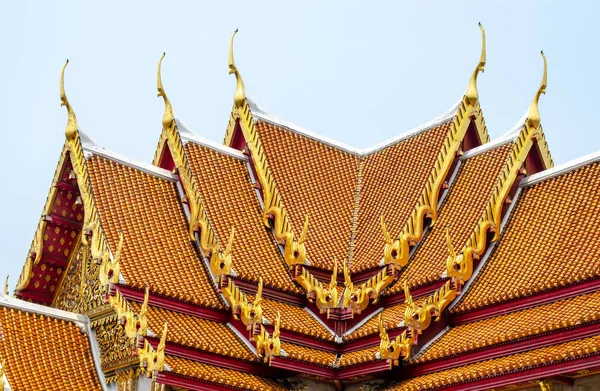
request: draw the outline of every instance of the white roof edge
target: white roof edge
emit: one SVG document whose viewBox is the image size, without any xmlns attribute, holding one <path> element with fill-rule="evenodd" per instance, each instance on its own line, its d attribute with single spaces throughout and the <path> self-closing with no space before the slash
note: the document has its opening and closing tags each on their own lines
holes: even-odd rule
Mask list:
<svg viewBox="0 0 600 391">
<path fill-rule="evenodd" d="M 373 153 L 425 131 L 430 129 L 452 118 L 457 112 L 462 98 L 448 110 L 436 118 L 428 122 L 383 142 L 368 148 L 362 149 L 356 148 L 343 143 L 313 132 L 294 124 L 269 114 L 250 98 L 247 98 L 254 117 L 261 120 L 268 122 L 283 128 L 300 134 L 312 139 L 345 151 L 349 153 L 361 156 Z"/>
<path fill-rule="evenodd" d="M 202 137 L 198 135 L 192 131 L 182 123 L 179 119 L 175 118 L 178 130 L 183 141 L 189 141 L 202 146 L 212 149 L 216 151 L 241 160 L 247 160 L 247 156 L 240 151 L 236 149 L 227 146 Z"/>
<path fill-rule="evenodd" d="M 79 326 L 83 326 L 89 323 L 89 319 L 86 315 L 81 315 L 66 311 L 29 302 L 13 297 L 0 294 L 0 306 L 17 309 L 23 311 L 42 315 L 75 323 Z"/>
<path fill-rule="evenodd" d="M 600 160 L 600 151 L 597 151 L 565 163 L 529 176 L 522 180 L 519 185 L 521 187 L 528 187 L 575 170 Z"/>
<path fill-rule="evenodd" d="M 508 133 L 494 140 L 476 147 L 464 152 L 460 159 L 461 160 L 465 160 L 472 157 L 479 155 L 485 152 L 516 140 L 517 135 L 510 133 Z"/>
<path fill-rule="evenodd" d="M 176 180 L 173 174 L 169 171 L 153 165 L 149 163 L 141 162 L 107 149 L 97 144 L 94 140 L 84 133 L 80 131 L 80 136 L 84 153 L 85 154 L 87 152 L 86 160 L 91 155 L 96 155 L 101 156 L 119 163 L 155 176 L 172 181 Z"/>
<path fill-rule="evenodd" d="M 456 115 L 462 99 L 457 101 L 451 108 L 437 117 L 430 121 L 405 132 L 401 134 L 376 145 L 362 150 L 361 154 L 365 155 L 373 153 L 418 134 L 431 129 L 447 121 Z"/>
</svg>

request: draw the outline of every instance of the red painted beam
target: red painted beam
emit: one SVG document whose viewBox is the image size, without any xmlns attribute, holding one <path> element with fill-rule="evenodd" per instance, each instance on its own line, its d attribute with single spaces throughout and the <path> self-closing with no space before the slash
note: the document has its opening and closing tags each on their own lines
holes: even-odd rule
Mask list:
<svg viewBox="0 0 600 391">
<path fill-rule="evenodd" d="M 299 306 L 305 306 L 307 301 L 305 295 L 299 295 L 276 289 L 263 285 L 263 289 L 262 293 L 263 297 Z M 256 294 L 258 287 L 256 283 L 249 281 L 241 279 L 238 277 L 229 276 L 242 291 L 253 294 Z"/>
<path fill-rule="evenodd" d="M 452 324 L 457 325 L 473 322 L 537 306 L 554 302 L 563 299 L 594 292 L 600 290 L 600 278 L 595 278 L 590 280 L 551 290 L 548 290 L 532 296 L 525 297 L 503 302 L 499 304 L 461 314 L 454 315 L 452 318 Z"/>
<path fill-rule="evenodd" d="M 269 376 L 268 367 L 257 361 L 253 362 L 205 351 L 198 349 L 174 343 L 167 342 L 165 349 L 166 353 L 172 355 L 212 365 L 231 369 L 261 376 Z M 145 337 L 155 350 L 160 342 L 159 338 L 153 337 Z"/>
<path fill-rule="evenodd" d="M 82 222 L 72 220 L 55 215 L 46 215 L 42 217 L 45 222 L 60 226 L 71 230 L 78 231 L 82 228 Z"/>
<path fill-rule="evenodd" d="M 210 320 L 222 323 L 226 323 L 229 319 L 229 312 L 200 306 L 192 303 L 181 301 L 171 298 L 165 296 L 161 296 L 154 293 L 150 293 L 149 298 L 149 304 L 155 306 L 160 307 L 164 309 L 176 311 L 181 313 L 200 317 L 204 319 Z M 135 301 L 140 303 L 143 302 L 144 296 L 144 291 L 136 288 L 120 284 L 119 283 L 116 287 L 126 299 Z"/>
<path fill-rule="evenodd" d="M 310 336 L 285 329 L 280 329 L 280 339 L 287 342 L 298 344 L 304 346 L 321 350 L 332 353 L 339 353 L 339 349 L 341 345 L 338 344 L 333 341 L 327 341 L 315 338 Z M 274 329 L 274 325 L 265 325 L 265 329 L 271 334 L 273 333 Z"/>
<path fill-rule="evenodd" d="M 390 365 L 388 360 L 375 360 L 368 363 L 354 366 L 346 367 L 338 369 L 336 375 L 336 379 L 345 379 L 352 378 L 360 376 L 369 375 L 373 375 L 379 372 L 390 371 Z"/>
<path fill-rule="evenodd" d="M 587 369 L 600 365 L 600 354 L 595 354 L 573 359 L 568 359 L 550 364 L 537 366 L 528 369 L 512 371 L 498 376 L 489 375 L 485 378 L 481 378 L 471 381 L 440 388 L 446 391 L 481 391 L 509 385 L 525 383 L 533 380 L 537 380 L 580 370 Z"/>
<path fill-rule="evenodd" d="M 327 379 L 335 379 L 335 370 L 331 367 L 327 367 L 317 364 L 309 363 L 285 357 L 272 357 L 271 362 L 271 367 L 282 369 L 301 374 L 306 374 L 323 377 Z"/>
<path fill-rule="evenodd" d="M 585 338 L 600 334 L 600 322 L 595 322 L 580 326 L 567 328 L 553 332 L 550 332 L 501 344 L 484 347 L 478 350 L 452 356 L 446 356 L 439 360 L 432 362 L 412 365 L 405 368 L 410 377 L 413 377 L 457 367 L 495 358 L 519 353 L 548 346 Z"/>
<path fill-rule="evenodd" d="M 182 388 L 194 391 L 223 391 L 240 390 L 245 391 L 248 389 L 235 387 L 227 385 L 220 385 L 216 383 L 206 381 L 195 378 L 183 376 L 172 372 L 159 372 L 157 376 L 157 382 L 161 384 Z"/>
<path fill-rule="evenodd" d="M 50 305 L 52 300 L 52 296 L 45 295 L 37 291 L 32 290 L 28 289 L 21 291 L 17 291 L 16 294 L 17 297 L 23 300 L 30 300 L 36 303 L 39 303 L 45 305 Z"/>
</svg>

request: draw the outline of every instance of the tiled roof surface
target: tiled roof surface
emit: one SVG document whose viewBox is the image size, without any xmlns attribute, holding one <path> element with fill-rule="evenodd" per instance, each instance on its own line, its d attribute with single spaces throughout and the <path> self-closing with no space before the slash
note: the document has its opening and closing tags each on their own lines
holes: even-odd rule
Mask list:
<svg viewBox="0 0 600 391">
<path fill-rule="evenodd" d="M 202 305 L 219 308 L 225 307 L 217 296 L 216 290 L 203 261 L 188 238 L 188 224 L 174 183 L 164 179 L 102 157 L 95 155 L 87 160 L 87 165 L 93 190 L 93 194 L 104 232 L 112 250 L 117 247 L 119 229 L 123 232 L 124 242 L 121 261 L 121 271 L 128 285 L 143 289 L 147 284 L 153 292 Z"/>
<path fill-rule="evenodd" d="M 378 346 L 375 346 L 347 353 L 342 354 L 339 363 L 339 367 L 344 367 L 368 362 L 377 360 L 376 354 L 379 350 L 379 344 L 375 344 Z"/>
<path fill-rule="evenodd" d="M 80 330 L 78 325 L 67 321 L 2 306 L 0 310 L 0 360 L 3 364 L 12 391 L 43 390 L 48 388 L 64 390 L 102 390 L 92 356 L 88 336 Z"/>
<path fill-rule="evenodd" d="M 398 328 L 400 323 L 404 321 L 404 314 L 406 307 L 406 303 L 402 302 L 402 303 L 385 308 L 382 312 L 382 316 L 384 327 L 388 330 Z M 379 333 L 378 324 L 379 314 L 375 314 L 366 322 L 344 338 L 344 340 L 351 340 L 363 337 L 377 333 Z M 420 301 L 415 299 L 415 304 L 419 305 Z"/>
<path fill-rule="evenodd" d="M 523 190 L 498 245 L 463 298 L 454 309 L 454 312 L 461 312 L 517 298 L 591 278 L 600 275 L 600 253 L 599 236 L 590 234 L 597 231 L 600 219 L 600 163 L 596 162 L 571 172 L 547 180 Z M 574 244 L 573 238 L 578 238 Z"/>
<path fill-rule="evenodd" d="M 514 143 L 508 143 L 462 161 L 455 178 L 440 208 L 437 221 L 433 227 L 428 231 L 416 250 L 412 255 L 407 266 L 399 277 L 400 281 L 408 280 L 412 286 L 418 286 L 434 281 L 440 280 L 442 273 L 446 271 L 446 262 L 448 255 L 448 249 L 446 241 L 446 229 L 449 224 L 453 244 L 457 252 L 465 245 L 476 226 L 492 193 L 493 188 L 511 150 Z M 402 290 L 402 284 L 396 284 L 388 293 L 395 293 Z"/>
<path fill-rule="evenodd" d="M 155 334 L 159 335 L 166 320 L 168 323 L 167 341 L 210 352 L 251 361 L 256 361 L 256 356 L 252 352 L 227 325 L 203 319 L 195 316 L 183 314 L 153 306 L 148 306 L 148 326 Z M 130 302 L 137 314 L 140 309 L 140 304 L 135 302 Z"/>
<path fill-rule="evenodd" d="M 310 348 L 303 346 L 295 344 L 285 342 L 281 342 L 281 347 L 287 354 L 287 358 L 293 359 L 306 362 L 327 366 L 332 366 L 332 365 L 336 358 L 336 354 L 323 351 L 318 349 Z"/>
<path fill-rule="evenodd" d="M 262 210 L 250 177 L 246 161 L 238 159 L 204 146 L 190 142 L 184 147 L 191 166 L 210 222 L 223 249 L 227 243 L 232 227 L 236 228 L 233 245 L 232 268 L 240 278 L 256 282 L 261 275 L 265 284 L 277 288 L 294 292 L 302 291 L 291 280 L 280 251 L 274 241 L 274 237 L 265 227 L 262 221 Z"/>
<path fill-rule="evenodd" d="M 577 340 L 561 344 L 546 347 L 526 352 L 480 362 L 439 372 L 433 373 L 407 380 L 388 388 L 389 391 L 409 391 L 426 390 L 471 381 L 485 377 L 489 377 L 507 373 L 520 371 L 552 363 L 575 359 L 592 354 L 600 354 L 600 335 L 588 338 Z"/>
<path fill-rule="evenodd" d="M 282 197 L 284 206 L 289 216 L 294 232 L 299 236 L 304 223 L 305 215 L 309 214 L 309 225 L 306 246 L 308 259 L 313 266 L 332 270 L 334 258 L 343 259 L 347 256 L 350 237 L 354 200 L 354 191 L 356 183 L 359 157 L 302 135 L 259 120 L 255 125 L 265 151 L 266 157 L 277 187 Z"/>
<path fill-rule="evenodd" d="M 263 297 L 262 302 L 263 315 L 273 324 L 277 315 L 277 310 L 279 310 L 281 315 L 281 328 L 287 330 L 330 341 L 334 340 L 334 336 L 310 313 L 305 309 L 301 307 L 268 299 Z M 247 297 L 253 297 L 249 295 Z"/>
<path fill-rule="evenodd" d="M 415 360 L 416 363 L 434 360 L 477 349 L 539 334 L 566 328 L 600 319 L 600 291 L 591 293 L 520 311 L 451 328 L 431 345 L 426 351 Z"/>
<path fill-rule="evenodd" d="M 254 375 L 221 367 L 218 367 L 194 361 L 173 356 L 165 356 L 165 363 L 177 374 L 190 377 L 217 384 L 228 386 L 235 389 L 251 390 L 256 391 L 285 391 L 288 390 L 278 383 L 272 380 Z"/>
<path fill-rule="evenodd" d="M 451 121 L 449 121 L 390 146 L 375 153 L 366 156 L 362 172 L 362 187 L 360 195 L 360 205 L 354 255 L 351 265 L 352 271 L 357 271 L 376 266 L 383 257 L 384 240 L 380 225 L 380 217 L 385 215 L 385 223 L 391 235 L 395 236 L 399 234 L 406 223 L 424 189 L 437 157 L 441 151 L 443 142 L 450 128 Z"/>
</svg>

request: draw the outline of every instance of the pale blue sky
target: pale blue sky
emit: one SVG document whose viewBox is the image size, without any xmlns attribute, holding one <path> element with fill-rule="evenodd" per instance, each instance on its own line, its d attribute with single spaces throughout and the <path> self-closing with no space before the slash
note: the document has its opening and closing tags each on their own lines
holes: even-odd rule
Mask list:
<svg viewBox="0 0 600 391">
<path fill-rule="evenodd" d="M 235 28 L 241 29 L 236 40 L 236 60 L 250 96 L 272 114 L 329 137 L 360 148 L 374 145 L 438 116 L 459 99 L 478 60 L 480 44 L 479 20 L 485 25 L 488 45 L 486 72 L 478 78 L 481 103 L 491 138 L 495 138 L 508 131 L 527 109 L 541 78 L 542 62 L 539 52 L 542 48 L 548 56 L 548 92 L 540 102 L 542 121 L 554 160 L 558 164 L 600 149 L 600 136 L 595 118 L 599 107 L 598 51 L 600 2 L 498 2 L 456 1 L 386 2 L 282 2 L 236 1 L 218 2 L 116 1 L 90 2 L 8 1 L 0 1 L 0 37 L 3 59 L 0 66 L 3 87 L 0 96 L 4 131 L 2 162 L 4 169 L 0 202 L 4 207 L 0 236 L 0 277 L 11 274 L 11 289 L 19 276 L 46 198 L 64 138 L 66 112 L 59 104 L 59 70 L 67 57 L 71 60 L 66 77 L 67 93 L 82 129 L 105 147 L 142 161 L 151 161 L 159 137 L 163 105 L 156 95 L 156 64 L 163 50 L 168 53 L 163 66 L 163 81 L 178 117 L 194 132 L 221 143 L 229 116 L 235 84 L 227 72 L 228 37 Z"/>
</svg>

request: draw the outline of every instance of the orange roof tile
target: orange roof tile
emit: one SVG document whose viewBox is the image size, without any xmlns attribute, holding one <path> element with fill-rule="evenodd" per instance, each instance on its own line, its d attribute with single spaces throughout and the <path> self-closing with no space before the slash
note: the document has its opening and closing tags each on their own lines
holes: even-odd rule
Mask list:
<svg viewBox="0 0 600 391">
<path fill-rule="evenodd" d="M 287 389 L 273 380 L 242 372 L 220 367 L 218 367 L 194 361 L 173 356 L 165 356 L 165 363 L 171 368 L 172 372 L 181 375 L 191 377 L 215 384 L 224 385 L 234 388 L 256 391 L 286 391 Z"/>
<path fill-rule="evenodd" d="M 598 235 L 594 235 L 600 222 L 600 163 L 596 162 L 557 177 L 551 178 L 533 186 L 523 189 L 499 243 L 463 298 L 452 311 L 461 312 L 532 294 L 590 278 L 600 273 L 600 244 Z M 571 238 L 583 238 L 574 245 L 570 242 Z"/>
<path fill-rule="evenodd" d="M 600 335 L 588 338 L 577 340 L 561 344 L 546 347 L 526 352 L 472 364 L 422 376 L 404 381 L 387 389 L 389 391 L 421 391 L 460 383 L 474 380 L 484 377 L 489 377 L 523 370 L 545 364 L 570 360 L 592 354 L 598 354 L 600 347 Z"/>
<path fill-rule="evenodd" d="M 264 316 L 271 322 L 274 323 L 278 309 L 281 315 L 281 328 L 287 330 L 307 335 L 324 340 L 331 341 L 335 338 L 314 316 L 305 309 L 301 307 L 268 299 L 263 297 L 262 307 Z M 253 297 L 249 295 L 247 297 Z"/>
<path fill-rule="evenodd" d="M 418 363 L 443 358 L 457 354 L 517 339 L 564 328 L 600 319 L 600 291 L 589 294 L 583 295 L 520 311 L 451 328 L 432 344 L 423 354 L 418 356 L 414 361 Z"/>
<path fill-rule="evenodd" d="M 388 331 L 392 329 L 398 328 L 400 323 L 404 321 L 404 314 L 406 307 L 406 303 L 401 303 L 399 304 L 385 308 L 382 312 L 382 319 L 385 327 Z M 378 319 L 380 315 L 375 314 L 366 322 L 358 328 L 348 335 L 344 337 L 344 340 L 351 340 L 374 334 L 379 332 Z M 415 300 L 417 305 L 420 303 L 419 300 Z"/>
<path fill-rule="evenodd" d="M 94 198 L 105 235 L 111 248 L 117 248 L 119 229 L 123 232 L 124 241 L 121 263 L 121 271 L 128 285 L 144 289 L 146 283 L 153 292 L 205 306 L 224 308 L 204 263 L 188 238 L 187 231 L 188 225 L 174 182 L 164 179 L 94 154 L 87 162 Z"/>
<path fill-rule="evenodd" d="M 168 328 L 167 341 L 210 352 L 251 361 L 257 361 L 256 356 L 227 325 L 203 319 L 195 316 L 183 314 L 153 306 L 148 306 L 148 326 L 155 334 L 159 334 L 163 327 L 165 321 L 168 321 Z M 140 304 L 135 302 L 130 302 L 137 314 L 140 310 Z"/>
<path fill-rule="evenodd" d="M 308 239 L 306 243 L 307 257 L 313 266 L 332 270 L 334 258 L 343 259 L 347 256 L 351 229 L 359 156 L 344 151 L 289 130 L 281 128 L 266 122 L 258 120 L 256 127 L 277 187 L 282 197 L 284 206 L 289 215 L 294 232 L 301 232 L 304 222 L 305 216 L 309 215 Z"/>
<path fill-rule="evenodd" d="M 424 285 L 430 282 L 438 281 L 446 270 L 446 262 L 448 255 L 448 248 L 446 242 L 446 226 L 451 225 L 450 231 L 453 244 L 457 249 L 461 249 L 467 242 L 478 222 L 491 195 L 497 179 L 514 144 L 508 143 L 462 161 L 455 178 L 441 206 L 436 223 L 425 235 L 421 243 L 411 257 L 408 264 L 399 277 L 399 281 L 408 280 L 414 286 Z M 402 290 L 402 284 L 397 284 L 387 293 L 396 293 Z"/>
<path fill-rule="evenodd" d="M 379 350 L 379 345 L 347 353 L 343 353 L 339 361 L 339 367 L 344 367 L 368 362 L 377 360 L 376 355 Z"/>
<path fill-rule="evenodd" d="M 246 161 L 225 154 L 215 150 L 192 142 L 187 142 L 185 149 L 211 225 L 223 247 L 227 241 L 232 227 L 236 228 L 233 247 L 232 266 L 238 277 L 258 283 L 258 279 L 261 275 L 266 285 L 292 292 L 301 292 L 301 289 L 292 282 L 284 260 L 273 236 L 263 225 L 261 207 L 250 177 Z"/>
<path fill-rule="evenodd" d="M 91 352 L 90 344 L 86 333 L 82 332 L 76 323 L 18 309 L 0 306 L 0 362 L 4 363 L 4 368 L 8 382 L 12 390 L 45 390 L 51 385 L 52 389 L 71 390 L 102 390 Z"/>
<path fill-rule="evenodd" d="M 398 235 L 408 220 L 424 188 L 452 122 L 448 121 L 365 157 L 364 166 L 362 170 L 362 186 L 360 196 L 360 208 L 358 216 L 358 225 L 354 247 L 354 256 L 350 266 L 353 272 L 376 266 L 383 257 L 384 241 L 379 222 L 381 215 L 385 216 L 385 223 L 391 235 Z"/>
<path fill-rule="evenodd" d="M 301 361 L 327 366 L 332 366 L 336 358 L 336 354 L 327 352 L 321 350 L 310 348 L 295 344 L 285 342 L 281 342 L 281 347 L 287 354 L 287 358 L 289 358 Z"/>
</svg>

